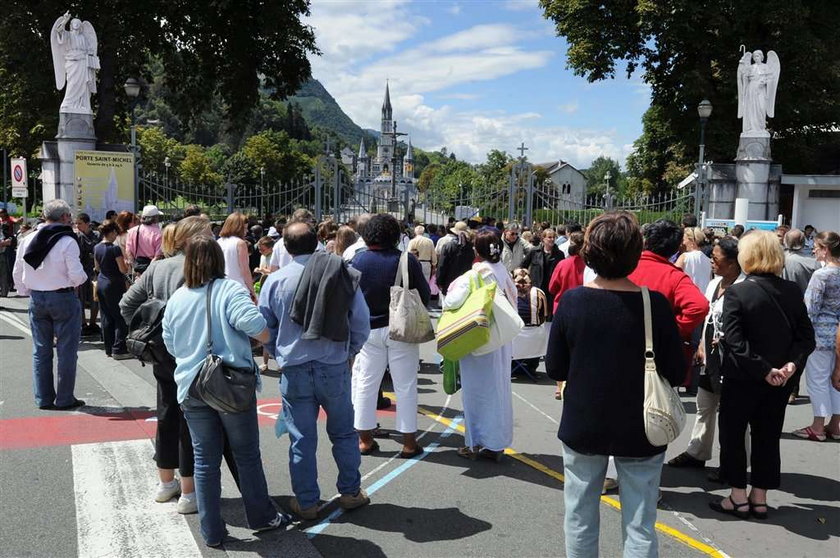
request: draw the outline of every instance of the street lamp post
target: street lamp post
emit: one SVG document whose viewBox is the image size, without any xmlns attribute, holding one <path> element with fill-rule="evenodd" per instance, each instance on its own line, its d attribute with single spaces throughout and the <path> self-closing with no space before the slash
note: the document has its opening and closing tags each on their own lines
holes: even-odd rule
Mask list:
<svg viewBox="0 0 840 558">
<path fill-rule="evenodd" d="M 138 207 L 139 199 L 139 188 L 137 166 L 138 151 L 136 141 L 136 128 L 135 109 L 138 102 L 142 86 L 140 81 L 133 77 L 127 79 L 124 85 L 125 92 L 130 101 L 131 119 L 131 149 L 135 157 L 133 167 L 134 173 L 135 209 Z"/>
<path fill-rule="evenodd" d="M 262 215 L 263 204 L 263 200 L 265 196 L 264 186 L 264 182 L 265 174 L 266 170 L 264 166 L 260 166 L 260 187 L 259 206 L 260 212 Z"/>
<path fill-rule="evenodd" d="M 612 205 L 610 190 L 610 183 L 612 176 L 610 171 L 607 171 L 604 176 L 604 178 L 606 185 L 605 193 L 604 197 L 605 201 L 605 207 L 607 210 L 611 209 Z"/>
<path fill-rule="evenodd" d="M 165 174 L 165 181 L 167 188 L 168 186 L 168 173 L 171 165 L 171 161 L 169 157 L 167 155 L 164 160 Z"/>
<path fill-rule="evenodd" d="M 698 106 L 698 113 L 700 121 L 700 137 L 699 154 L 697 172 L 697 178 L 695 181 L 695 214 L 699 220 L 701 215 L 702 205 L 702 198 L 705 188 L 704 152 L 705 150 L 705 127 L 714 107 L 708 99 L 704 99 Z"/>
</svg>

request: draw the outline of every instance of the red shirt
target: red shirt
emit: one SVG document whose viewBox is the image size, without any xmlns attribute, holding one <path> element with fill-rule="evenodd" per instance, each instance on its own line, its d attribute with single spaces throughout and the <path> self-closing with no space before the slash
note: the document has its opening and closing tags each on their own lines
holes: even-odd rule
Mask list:
<svg viewBox="0 0 840 558">
<path fill-rule="evenodd" d="M 555 268 L 549 283 L 549 291 L 554 301 L 553 308 L 556 313 L 561 295 L 571 289 L 583 285 L 583 276 L 585 267 L 585 263 L 579 255 L 573 255 L 560 261 Z"/>
<path fill-rule="evenodd" d="M 647 287 L 664 295 L 670 303 L 676 319 L 681 338 L 685 341 L 690 340 L 694 329 L 702 323 L 709 310 L 709 304 L 703 293 L 696 286 L 687 274 L 664 258 L 650 251 L 645 250 L 642 254 L 637 267 L 628 277 L 635 284 Z"/>
</svg>

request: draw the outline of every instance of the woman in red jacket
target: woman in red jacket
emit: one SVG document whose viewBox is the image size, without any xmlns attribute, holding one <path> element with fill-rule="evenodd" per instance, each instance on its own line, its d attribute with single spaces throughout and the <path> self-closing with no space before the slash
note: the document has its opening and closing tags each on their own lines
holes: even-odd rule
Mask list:
<svg viewBox="0 0 840 558">
<path fill-rule="evenodd" d="M 582 247 L 584 236 L 583 232 L 574 232 L 569 235 L 569 256 L 558 263 L 554 269 L 548 286 L 553 312 L 556 312 L 561 296 L 567 291 L 584 284 L 584 273 L 586 265 L 579 253 Z M 555 393 L 555 399 L 562 399 L 565 381 L 558 381 Z"/>
</svg>

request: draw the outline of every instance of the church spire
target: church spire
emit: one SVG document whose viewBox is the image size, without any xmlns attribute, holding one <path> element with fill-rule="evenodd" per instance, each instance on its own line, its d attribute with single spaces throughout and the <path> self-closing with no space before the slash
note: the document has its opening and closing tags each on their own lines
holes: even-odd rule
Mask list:
<svg viewBox="0 0 840 558">
<path fill-rule="evenodd" d="M 392 108 L 390 99 L 389 86 L 388 82 L 386 80 L 386 88 L 384 101 L 382 107 L 382 116 L 383 120 L 392 120 Z"/>
<path fill-rule="evenodd" d="M 360 144 L 359 152 L 358 157 L 359 160 L 366 159 L 368 158 L 364 141 L 362 137 Z"/>
<path fill-rule="evenodd" d="M 407 178 L 414 179 L 414 167 L 413 152 L 410 137 L 409 135 L 407 142 L 407 146 L 406 153 L 403 159 L 403 176 Z"/>
</svg>

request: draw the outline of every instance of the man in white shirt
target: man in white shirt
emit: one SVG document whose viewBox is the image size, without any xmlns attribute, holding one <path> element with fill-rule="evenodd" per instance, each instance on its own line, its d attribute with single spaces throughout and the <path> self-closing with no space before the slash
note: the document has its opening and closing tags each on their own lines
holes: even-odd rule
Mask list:
<svg viewBox="0 0 840 558">
<path fill-rule="evenodd" d="M 286 249 L 284 242 L 280 241 L 275 243 L 269 265 L 269 269 L 273 272 L 284 267 L 292 262 L 292 257 Z M 315 226 L 315 219 L 311 212 L 305 209 L 298 209 L 292 215 L 288 223 L 303 222 L 309 223 L 314 228 Z M 325 251 L 324 244 L 318 243 L 315 251 Z"/>
<path fill-rule="evenodd" d="M 572 222 L 565 225 L 566 235 L 569 236 L 575 232 L 582 232 L 582 226 L 576 222 Z M 570 241 L 567 239 L 566 241 L 558 245 L 558 248 L 564 253 L 564 257 L 569 257 L 569 247 Z"/>
<path fill-rule="evenodd" d="M 86 404 L 74 396 L 78 350 L 80 340 L 82 319 L 81 305 L 75 288 L 85 283 L 88 277 L 81 263 L 79 245 L 71 225 L 71 209 L 65 200 L 56 199 L 47 202 L 44 207 L 45 222 L 35 233 L 28 235 L 20 241 L 13 272 L 14 280 L 18 294 L 30 296 L 30 324 L 34 345 L 33 360 L 34 389 L 36 403 L 41 410 L 69 410 Z M 54 384 L 53 373 L 54 341 L 57 354 L 57 389 Z"/>
</svg>

